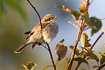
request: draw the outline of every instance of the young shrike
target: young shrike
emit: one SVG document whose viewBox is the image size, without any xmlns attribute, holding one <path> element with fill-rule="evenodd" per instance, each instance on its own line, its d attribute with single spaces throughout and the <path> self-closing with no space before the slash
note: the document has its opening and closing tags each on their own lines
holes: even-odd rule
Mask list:
<svg viewBox="0 0 105 70">
<path fill-rule="evenodd" d="M 45 15 L 41 21 L 42 25 L 42 30 L 41 32 L 41 27 L 39 22 L 32 30 L 25 33 L 25 34 L 29 34 L 28 38 L 27 36 L 27 41 L 17 49 L 14 53 L 19 53 L 28 45 L 32 43 L 33 43 L 34 47 L 36 45 L 34 44 L 45 43 L 45 42 L 49 43 L 55 38 L 58 32 L 58 28 L 59 28 L 57 24 L 56 25 L 55 21 L 57 18 L 58 17 L 51 15 L 53 14 L 49 14 Z"/>
</svg>

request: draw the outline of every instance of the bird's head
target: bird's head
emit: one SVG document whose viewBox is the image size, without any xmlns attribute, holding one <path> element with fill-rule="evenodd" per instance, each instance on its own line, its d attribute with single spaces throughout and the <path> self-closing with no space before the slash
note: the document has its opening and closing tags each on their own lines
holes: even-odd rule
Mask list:
<svg viewBox="0 0 105 70">
<path fill-rule="evenodd" d="M 48 14 L 44 16 L 42 20 L 42 23 L 46 23 L 55 22 L 55 21 L 57 18 L 57 16 L 53 16 L 52 14 Z"/>
</svg>

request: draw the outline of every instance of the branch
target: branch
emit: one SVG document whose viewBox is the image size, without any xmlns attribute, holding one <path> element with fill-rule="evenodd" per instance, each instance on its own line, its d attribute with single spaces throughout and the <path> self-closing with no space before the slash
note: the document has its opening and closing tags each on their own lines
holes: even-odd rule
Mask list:
<svg viewBox="0 0 105 70">
<path fill-rule="evenodd" d="M 79 29 L 80 28 L 76 25 L 78 24 L 75 24 L 71 21 L 66 21 L 69 23 L 73 25 L 77 28 Z"/>
<path fill-rule="evenodd" d="M 56 70 L 56 66 L 55 66 L 54 62 L 51 51 L 48 43 L 46 42 L 48 49 L 48 50 L 50 54 L 51 59 L 54 69 L 55 70 Z"/>
<path fill-rule="evenodd" d="M 82 29 L 84 25 L 82 20 L 81 25 L 79 29 L 79 32 L 78 33 L 76 42 L 74 46 L 74 50 L 73 48 L 71 59 L 68 66 L 67 70 L 71 70 L 72 65 L 75 53 L 77 46 L 78 43 L 80 39 L 82 33 Z"/>
<path fill-rule="evenodd" d="M 101 70 L 105 65 L 104 63 L 103 65 L 98 68 L 97 70 Z"/>
<path fill-rule="evenodd" d="M 41 28 L 42 31 L 42 27 L 41 18 L 38 12 L 34 6 L 33 6 L 29 0 L 27 0 L 28 2 L 34 10 L 38 16 L 39 21 Z"/>
</svg>

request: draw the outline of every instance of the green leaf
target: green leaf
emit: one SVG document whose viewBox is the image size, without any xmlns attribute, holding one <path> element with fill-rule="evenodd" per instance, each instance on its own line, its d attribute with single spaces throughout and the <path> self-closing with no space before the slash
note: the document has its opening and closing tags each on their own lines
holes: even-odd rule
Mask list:
<svg viewBox="0 0 105 70">
<path fill-rule="evenodd" d="M 27 21 L 27 18 L 26 13 L 23 9 L 18 1 L 19 0 L 1 0 L 4 2 L 13 9 L 17 11 L 21 16 L 24 20 L 25 21 Z"/>
<path fill-rule="evenodd" d="M 85 13 L 86 11 L 86 7 L 81 4 L 79 6 L 79 10 L 81 13 Z"/>
<path fill-rule="evenodd" d="M 74 59 L 74 60 L 79 62 L 86 63 L 88 66 L 88 62 L 84 59 L 86 58 L 82 58 L 79 57 L 75 58 Z"/>
<path fill-rule="evenodd" d="M 26 65 L 22 64 L 25 68 L 27 70 L 32 70 L 38 65 L 36 63 L 32 63 L 30 60 Z"/>
<path fill-rule="evenodd" d="M 77 20 L 77 18 L 78 20 L 81 14 L 79 12 L 73 11 L 63 5 L 64 6 L 59 6 L 55 5 L 54 7 L 55 7 L 59 8 L 72 15 L 73 18 Z"/>
<path fill-rule="evenodd" d="M 85 33 L 84 32 L 81 36 L 81 39 L 82 47 L 88 47 L 89 45 L 88 35 Z"/>
<path fill-rule="evenodd" d="M 98 66 L 96 65 L 91 68 L 94 69 L 98 68 Z"/>
<path fill-rule="evenodd" d="M 45 66 L 42 70 L 46 70 L 49 66 Z"/>
<path fill-rule="evenodd" d="M 80 13 L 75 11 L 71 11 L 71 13 L 74 17 L 77 21 L 78 20 L 80 16 Z"/>
<path fill-rule="evenodd" d="M 87 24 L 91 29 L 91 36 L 93 36 L 93 34 L 99 31 L 102 26 L 102 22 L 98 19 L 95 17 L 91 17 L 85 20 Z"/>
<path fill-rule="evenodd" d="M 88 13 L 86 14 L 82 14 L 80 19 L 83 20 L 85 20 L 89 18 L 89 14 Z"/>
<path fill-rule="evenodd" d="M 105 53 L 103 54 L 99 53 L 100 57 L 101 55 L 100 64 L 103 65 L 101 64 L 105 63 Z"/>
<path fill-rule="evenodd" d="M 87 55 L 87 59 L 93 59 L 97 61 L 98 62 L 99 62 L 99 58 L 94 54 L 92 50 L 87 48 L 83 48 L 83 52 L 86 57 Z"/>
<path fill-rule="evenodd" d="M 55 52 L 58 56 L 57 62 L 64 58 L 67 52 L 67 46 L 64 46 L 63 43 L 64 39 L 63 39 L 56 45 L 55 50 Z"/>
</svg>

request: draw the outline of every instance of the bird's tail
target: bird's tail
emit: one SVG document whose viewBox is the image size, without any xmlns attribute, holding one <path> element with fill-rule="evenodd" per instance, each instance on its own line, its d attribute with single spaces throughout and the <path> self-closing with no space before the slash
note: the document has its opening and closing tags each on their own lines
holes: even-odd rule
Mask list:
<svg viewBox="0 0 105 70">
<path fill-rule="evenodd" d="M 19 53 L 29 44 L 31 44 L 27 42 L 29 41 L 27 41 L 17 49 L 14 53 Z"/>
</svg>

